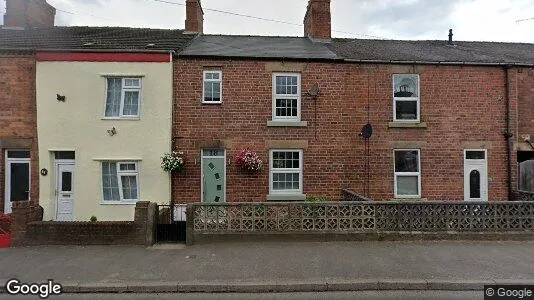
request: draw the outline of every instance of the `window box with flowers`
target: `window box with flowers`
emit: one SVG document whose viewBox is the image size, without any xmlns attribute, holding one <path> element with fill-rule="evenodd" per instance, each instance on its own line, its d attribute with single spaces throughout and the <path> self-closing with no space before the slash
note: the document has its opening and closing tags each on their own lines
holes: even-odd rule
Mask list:
<svg viewBox="0 0 534 300">
<path fill-rule="evenodd" d="M 263 162 L 260 158 L 258 154 L 254 151 L 247 148 L 242 150 L 238 151 L 235 156 L 235 162 L 236 166 L 250 173 L 257 173 L 261 171 L 263 167 Z"/>
<path fill-rule="evenodd" d="M 184 168 L 184 152 L 182 151 L 176 151 L 176 150 L 171 153 L 166 153 L 162 158 L 161 167 L 162 167 L 164 171 L 168 172 L 173 173 L 181 172 Z"/>
</svg>

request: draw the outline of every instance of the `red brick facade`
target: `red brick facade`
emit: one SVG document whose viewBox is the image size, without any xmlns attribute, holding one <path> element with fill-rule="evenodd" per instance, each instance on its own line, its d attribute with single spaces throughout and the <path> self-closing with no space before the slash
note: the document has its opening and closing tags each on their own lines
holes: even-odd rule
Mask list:
<svg viewBox="0 0 534 300">
<path fill-rule="evenodd" d="M 0 159 L 0 211 L 4 211 L 5 185 L 5 151 L 11 149 L 31 150 L 31 200 L 38 203 L 39 191 L 39 174 L 36 120 L 35 81 L 35 59 L 33 54 L 0 52 L 0 96 L 0 148 L 1 152 Z"/>
<path fill-rule="evenodd" d="M 520 146 L 520 150 L 532 151 L 533 150 L 528 144 L 524 142 L 524 136 L 529 135 L 534 144 L 534 69 L 530 68 L 523 68 L 518 70 L 517 76 L 518 78 L 518 105 L 519 129 L 518 142 Z"/>
<path fill-rule="evenodd" d="M 347 188 L 363 193 L 366 181 L 364 141 L 358 134 L 367 121 L 367 103 L 370 103 L 370 122 L 375 129 L 370 141 L 370 175 L 369 179 L 370 197 L 383 200 L 394 198 L 393 149 L 421 149 L 422 200 L 463 200 L 464 168 L 463 149 L 488 149 L 489 201 L 507 200 L 507 154 L 504 136 L 506 106 L 504 69 L 499 67 L 454 66 L 418 66 L 326 63 L 290 63 L 244 60 L 177 60 L 175 67 L 174 137 L 176 147 L 186 151 L 186 171 L 173 177 L 173 197 L 176 202 L 197 202 L 201 199 L 200 168 L 200 149 L 218 147 L 227 149 L 227 201 L 265 201 L 269 190 L 269 148 L 282 140 L 302 145 L 304 160 L 304 193 L 339 201 L 341 188 Z M 310 91 L 314 83 L 319 83 L 320 93 L 316 101 L 302 94 L 302 120 L 308 122 L 307 127 L 268 127 L 266 123 L 272 119 L 272 72 L 288 71 L 302 73 L 302 92 Z M 421 98 L 421 122 L 426 123 L 426 128 L 390 128 L 389 124 L 393 121 L 392 74 L 420 74 Z M 206 69 L 218 69 L 223 71 L 223 105 L 202 105 L 202 72 Z M 236 168 L 233 159 L 236 151 L 248 147 L 257 151 L 265 163 L 265 169 L 258 175 L 250 175 Z M 517 105 L 516 90 L 513 83 L 510 90 L 511 132 L 517 131 L 515 113 Z M 515 190 L 515 155 L 512 151 L 512 182 Z M 515 70 L 511 70 L 510 82 L 515 82 Z"/>
</svg>

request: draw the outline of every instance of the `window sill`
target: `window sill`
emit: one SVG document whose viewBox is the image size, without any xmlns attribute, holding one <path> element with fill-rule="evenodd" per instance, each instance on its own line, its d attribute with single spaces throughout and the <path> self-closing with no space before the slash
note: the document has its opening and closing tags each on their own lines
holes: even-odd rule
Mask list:
<svg viewBox="0 0 534 300">
<path fill-rule="evenodd" d="M 307 121 L 268 121 L 267 124 L 268 127 L 307 127 Z"/>
<path fill-rule="evenodd" d="M 268 194 L 266 200 L 269 201 L 305 201 L 306 199 L 306 195 L 304 194 L 289 194 L 285 195 L 281 194 L 280 195 L 274 194 L 270 194 L 269 196 Z"/>
<path fill-rule="evenodd" d="M 104 117 L 100 119 L 102 120 L 109 121 L 139 121 L 140 119 L 140 117 Z"/>
<path fill-rule="evenodd" d="M 425 122 L 400 122 L 396 121 L 398 122 L 390 122 L 388 127 L 391 128 L 407 128 L 422 129 L 426 129 L 427 127 L 427 123 Z"/>
<path fill-rule="evenodd" d="M 113 202 L 109 201 L 111 202 L 103 202 L 99 203 L 102 205 L 121 206 L 129 206 L 136 205 L 137 203 L 137 201 L 121 201 Z"/>
<path fill-rule="evenodd" d="M 413 196 L 415 197 L 401 197 L 395 198 L 388 200 L 391 202 L 423 202 L 428 200 L 426 198 L 422 198 L 418 196 Z"/>
<path fill-rule="evenodd" d="M 223 104 L 222 100 L 221 102 L 202 102 L 202 105 L 221 105 Z"/>
<path fill-rule="evenodd" d="M 105 158 L 107 157 L 100 158 L 96 157 L 98 158 L 92 158 L 93 161 L 106 162 L 108 161 L 113 162 L 139 162 L 143 160 L 142 158 L 122 158 L 124 157 L 118 158 Z"/>
</svg>

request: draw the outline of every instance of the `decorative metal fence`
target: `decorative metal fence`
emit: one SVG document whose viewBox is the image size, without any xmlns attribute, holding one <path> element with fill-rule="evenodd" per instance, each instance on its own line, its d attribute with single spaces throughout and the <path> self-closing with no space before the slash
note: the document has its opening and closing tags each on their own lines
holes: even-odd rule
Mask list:
<svg viewBox="0 0 534 300">
<path fill-rule="evenodd" d="M 261 234 L 282 233 L 345 233 L 390 232 L 508 232 L 534 231 L 534 202 L 370 202 L 282 203 L 252 203 L 194 204 L 189 207 L 192 211 L 188 215 L 188 222 L 193 234 L 257 233 Z"/>
</svg>

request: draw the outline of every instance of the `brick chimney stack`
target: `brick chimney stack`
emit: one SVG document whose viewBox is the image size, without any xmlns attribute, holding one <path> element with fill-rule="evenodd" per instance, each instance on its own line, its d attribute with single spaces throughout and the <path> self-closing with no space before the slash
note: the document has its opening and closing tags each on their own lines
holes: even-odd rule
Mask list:
<svg viewBox="0 0 534 300">
<path fill-rule="evenodd" d="M 331 12 L 330 8 L 331 0 L 309 0 L 305 17 L 304 22 L 304 33 L 305 37 L 308 37 L 313 40 L 331 40 Z"/>
<path fill-rule="evenodd" d="M 6 0 L 6 13 L 4 16 L 4 27 L 34 28 L 37 27 L 41 28 L 46 27 L 54 27 L 56 9 L 44 0 Z"/>
<path fill-rule="evenodd" d="M 203 15 L 204 15 L 200 0 L 186 0 L 186 12 L 185 31 L 195 33 L 203 33 L 203 23 L 204 19 Z"/>
</svg>

